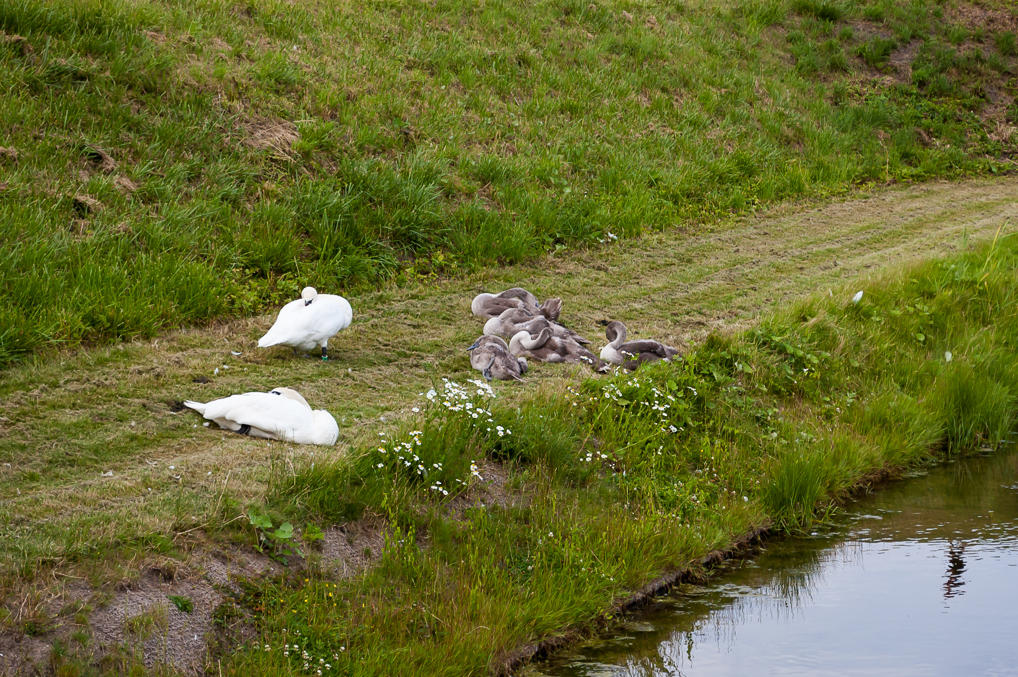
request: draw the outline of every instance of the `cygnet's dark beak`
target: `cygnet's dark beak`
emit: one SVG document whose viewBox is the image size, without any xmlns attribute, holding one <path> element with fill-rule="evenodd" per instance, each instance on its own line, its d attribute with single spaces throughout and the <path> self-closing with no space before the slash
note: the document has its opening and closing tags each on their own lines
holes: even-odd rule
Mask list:
<svg viewBox="0 0 1018 677">
<path fill-rule="evenodd" d="M 466 349 L 468 351 L 474 350 L 478 347 L 480 339 L 477 339 L 473 344 Z"/>
</svg>

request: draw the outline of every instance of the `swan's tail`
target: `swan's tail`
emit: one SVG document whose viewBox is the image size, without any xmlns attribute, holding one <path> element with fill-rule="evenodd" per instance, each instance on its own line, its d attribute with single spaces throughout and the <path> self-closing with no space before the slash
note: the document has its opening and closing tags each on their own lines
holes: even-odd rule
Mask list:
<svg viewBox="0 0 1018 677">
<path fill-rule="evenodd" d="M 561 299 L 557 297 L 547 299 L 544 303 L 542 303 L 539 307 L 540 314 L 552 321 L 557 321 L 560 315 L 562 303 Z"/>
<path fill-rule="evenodd" d="M 271 329 L 265 335 L 258 340 L 257 346 L 260 348 L 265 348 L 277 345 L 286 340 L 286 339 L 281 333 L 275 332 Z"/>
<path fill-rule="evenodd" d="M 199 412 L 203 415 L 207 404 L 194 401 L 187 400 L 183 402 L 184 406 L 192 409 Z"/>
</svg>

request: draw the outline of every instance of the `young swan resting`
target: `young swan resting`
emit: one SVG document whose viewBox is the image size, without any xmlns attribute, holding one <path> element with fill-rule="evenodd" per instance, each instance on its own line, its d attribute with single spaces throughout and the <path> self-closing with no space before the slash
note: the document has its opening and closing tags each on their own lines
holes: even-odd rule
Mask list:
<svg viewBox="0 0 1018 677">
<path fill-rule="evenodd" d="M 561 299 L 557 298 L 547 299 L 542 305 L 533 294 L 526 290 L 518 287 L 514 287 L 497 294 L 481 293 L 474 298 L 471 304 L 471 312 L 475 315 L 485 318 L 493 318 L 510 309 L 520 309 L 526 311 L 530 317 L 543 316 L 550 320 L 557 320 L 561 310 Z"/>
<path fill-rule="evenodd" d="M 624 324 L 619 321 L 611 321 L 606 327 L 606 337 L 609 343 L 603 347 L 600 353 L 600 357 L 603 362 L 622 366 L 629 370 L 635 369 L 644 362 L 651 362 L 670 358 L 679 352 L 674 348 L 653 340 L 638 340 L 626 342 L 627 330 Z"/>
<path fill-rule="evenodd" d="M 320 346 L 322 359 L 327 361 L 327 341 L 336 333 L 349 326 L 352 320 L 352 309 L 348 301 L 340 295 L 320 294 L 312 287 L 305 287 L 301 293 L 301 299 L 289 302 L 281 309 L 274 324 L 258 342 L 258 347 L 263 348 L 278 345 L 285 345 L 304 352 L 308 352 Z"/>
<path fill-rule="evenodd" d="M 483 334 L 491 336 L 507 336 L 511 337 L 520 331 L 525 330 L 535 336 L 544 328 L 549 328 L 554 336 L 561 338 L 569 338 L 581 344 L 590 344 L 587 340 L 572 330 L 556 322 L 541 316 L 535 317 L 529 315 L 523 308 L 507 309 L 499 316 L 488 319 L 483 328 Z"/>
<path fill-rule="evenodd" d="M 486 380 L 496 379 L 501 380 L 521 380 L 521 375 L 526 373 L 528 366 L 525 358 L 518 358 L 510 353 L 508 346 L 502 338 L 495 336 L 481 336 L 466 350 L 471 352 L 470 361 L 472 367 L 481 371 Z"/>
<path fill-rule="evenodd" d="M 215 422 L 222 428 L 254 437 L 287 441 L 303 444 L 334 445 L 339 435 L 338 425 L 332 415 L 324 410 L 313 410 L 302 396 L 291 388 L 281 387 L 268 392 L 252 392 L 234 395 L 204 403 L 185 400 L 184 405 L 199 412 L 204 418 Z"/>
<path fill-rule="evenodd" d="M 529 357 L 543 362 L 582 363 L 596 369 L 600 368 L 600 361 L 588 350 L 573 339 L 554 336 L 549 328 L 544 328 L 535 337 L 525 330 L 518 332 L 512 336 L 508 348 L 513 355 Z"/>
</svg>

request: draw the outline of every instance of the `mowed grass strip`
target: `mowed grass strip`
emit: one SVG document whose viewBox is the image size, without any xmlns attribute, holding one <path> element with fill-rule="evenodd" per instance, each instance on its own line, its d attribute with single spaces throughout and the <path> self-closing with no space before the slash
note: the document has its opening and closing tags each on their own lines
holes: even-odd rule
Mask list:
<svg viewBox="0 0 1018 677">
<path fill-rule="evenodd" d="M 544 253 L 677 226 L 692 227 L 788 198 L 842 193 L 857 185 L 1010 170 L 1017 140 L 1014 78 L 1018 69 L 1015 8 L 1006 0 L 980 2 L 776 0 L 624 3 L 559 0 L 535 3 L 348 3 L 335 0 L 170 3 L 153 0 L 10 0 L 0 11 L 0 297 L 0 368 L 40 350 L 150 336 L 169 328 L 258 313 L 294 295 L 306 283 L 366 291 L 380 284 L 533 260 Z"/>
</svg>

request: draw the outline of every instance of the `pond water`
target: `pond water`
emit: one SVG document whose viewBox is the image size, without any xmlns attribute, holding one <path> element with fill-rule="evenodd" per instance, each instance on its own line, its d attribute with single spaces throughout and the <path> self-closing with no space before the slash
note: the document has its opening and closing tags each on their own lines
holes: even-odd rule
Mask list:
<svg viewBox="0 0 1018 677">
<path fill-rule="evenodd" d="M 1013 449 L 998 454 L 969 459 L 936 468 L 922 476 L 884 486 L 877 493 L 849 505 L 830 525 L 809 537 L 775 540 L 750 559 L 731 562 L 705 586 L 682 585 L 631 619 L 614 638 L 586 642 L 525 671 L 526 675 L 577 676 L 682 675 L 688 677 L 731 675 L 945 676 L 1018 675 L 1018 453 Z"/>
</svg>

